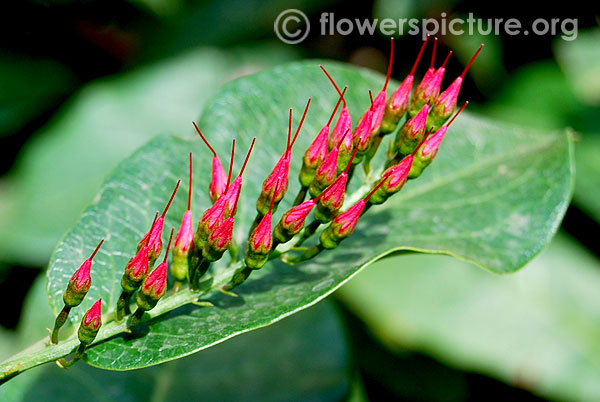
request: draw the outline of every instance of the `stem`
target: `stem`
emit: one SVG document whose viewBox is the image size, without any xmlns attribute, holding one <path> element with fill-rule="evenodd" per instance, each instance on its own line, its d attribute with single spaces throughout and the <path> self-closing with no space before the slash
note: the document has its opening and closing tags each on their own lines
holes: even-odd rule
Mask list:
<svg viewBox="0 0 600 402">
<path fill-rule="evenodd" d="M 324 250 L 326 249 L 324 248 L 320 243 L 308 249 L 302 254 L 298 256 L 292 257 L 294 256 L 289 256 L 286 258 L 286 262 L 293 263 L 297 263 L 305 261 L 310 259 L 314 257 Z"/>
<path fill-rule="evenodd" d="M 68 368 L 69 367 L 81 359 L 86 348 L 86 346 L 82 343 L 80 343 L 80 344 L 76 350 L 75 353 L 74 357 L 69 361 L 63 358 L 60 359 L 56 362 L 58 366 L 64 369 Z"/>
<path fill-rule="evenodd" d="M 70 312 L 71 308 L 70 306 L 65 305 L 61 311 L 57 316 L 55 321 L 55 325 L 50 338 L 50 342 L 53 344 L 57 344 L 58 342 L 58 334 L 60 329 L 65 323 Z"/>
<path fill-rule="evenodd" d="M 121 321 L 125 315 L 131 314 L 130 305 L 130 301 L 132 293 L 122 290 L 122 291 L 117 302 L 117 308 L 115 313 L 115 317 L 117 321 Z"/>
<path fill-rule="evenodd" d="M 129 329 L 134 328 L 140 324 L 142 320 L 145 310 L 144 310 L 139 307 L 138 307 L 134 314 L 132 316 L 128 321 L 127 326 Z"/>
<path fill-rule="evenodd" d="M 42 339 L 31 346 L 6 360 L 0 364 L 0 384 L 31 368 L 62 358 L 74 352 L 80 343 L 76 333 L 74 335 L 58 344 L 50 344 L 47 338 Z M 213 292 L 231 280 L 231 275 L 224 273 L 217 278 L 214 288 L 202 291 L 194 291 L 187 287 L 177 293 L 162 299 L 155 308 L 145 314 L 141 322 L 157 317 L 189 303 L 195 302 L 199 298 Z M 128 331 L 126 321 L 113 321 L 114 313 L 110 312 L 105 319 L 106 324 L 102 326 L 92 345 Z M 232 270 L 226 270 L 228 274 Z"/>
<path fill-rule="evenodd" d="M 294 201 L 293 206 L 296 206 L 302 203 L 304 200 L 306 196 L 308 188 L 307 186 L 302 186 L 299 191 Z"/>
<path fill-rule="evenodd" d="M 222 290 L 226 291 L 230 291 L 241 284 L 247 280 L 253 270 L 247 267 L 244 267 L 244 268 L 235 273 L 233 277 L 229 283 L 222 287 Z"/>
<path fill-rule="evenodd" d="M 347 186 L 348 186 L 352 179 L 356 168 L 356 165 L 354 164 L 352 164 L 348 171 Z"/>
<path fill-rule="evenodd" d="M 305 241 L 313 235 L 321 224 L 321 223 L 315 220 L 312 222 L 306 227 L 305 228 L 301 235 L 301 236 L 297 242 L 295 243 L 294 247 L 298 247 L 302 245 Z"/>
<path fill-rule="evenodd" d="M 260 222 L 263 216 L 262 214 L 258 213 L 257 214 L 253 222 L 249 231 L 248 237 L 250 237 Z"/>
</svg>

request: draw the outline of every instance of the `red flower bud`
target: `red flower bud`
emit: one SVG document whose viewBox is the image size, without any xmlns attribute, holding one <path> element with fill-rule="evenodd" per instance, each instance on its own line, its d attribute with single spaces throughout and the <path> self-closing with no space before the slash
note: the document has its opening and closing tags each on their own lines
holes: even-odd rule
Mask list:
<svg viewBox="0 0 600 402">
<path fill-rule="evenodd" d="M 147 276 L 143 282 L 140 292 L 138 292 L 136 299 L 139 307 L 146 311 L 152 309 L 165 292 L 167 284 L 167 274 L 168 266 L 167 259 L 174 230 L 172 229 L 163 262 L 162 262 Z"/>
<path fill-rule="evenodd" d="M 323 247 L 327 249 L 332 249 L 337 247 L 341 242 L 352 234 L 367 202 L 376 191 L 384 184 L 387 179 L 383 179 L 367 196 L 353 205 L 344 212 L 336 216 L 331 223 L 322 233 L 320 237 L 320 242 Z"/>
<path fill-rule="evenodd" d="M 431 120 L 432 124 L 439 127 L 452 115 L 456 107 L 458 97 L 464 77 L 477 56 L 484 46 L 482 43 L 467 65 L 460 76 L 456 78 L 454 82 L 443 92 L 440 94 L 435 103 L 432 110 Z"/>
<path fill-rule="evenodd" d="M 349 136 L 349 132 L 347 131 L 344 136 L 329 153 L 317 170 L 315 177 L 309 188 L 309 192 L 313 198 L 317 196 L 334 181 L 337 175 L 338 167 L 338 157 L 341 143 Z"/>
<path fill-rule="evenodd" d="M 299 174 L 300 181 L 303 186 L 308 187 L 315 177 L 316 170 L 327 156 L 328 152 L 328 146 L 329 134 L 331 122 L 342 100 L 347 87 L 345 87 L 338 100 L 328 122 L 321 130 L 313 142 L 306 151 L 303 158 L 303 165 Z"/>
<path fill-rule="evenodd" d="M 443 125 L 430 137 L 423 141 L 423 144 L 416 150 L 415 155 L 414 162 L 410 171 L 409 178 L 413 179 L 419 176 L 426 167 L 432 162 L 435 157 L 448 128 L 464 108 L 467 106 L 468 102 L 465 103 L 448 123 Z"/>
<path fill-rule="evenodd" d="M 212 165 L 212 172 L 211 181 L 209 185 L 209 197 L 213 203 L 225 192 L 227 185 L 227 177 L 220 161 L 218 157 L 216 152 L 208 142 L 194 121 L 193 123 L 194 127 L 204 142 L 213 154 Z"/>
<path fill-rule="evenodd" d="M 428 104 L 425 104 L 418 114 L 417 114 L 406 122 L 396 136 L 394 147 L 396 153 L 400 153 L 402 155 L 406 155 L 412 153 L 416 147 L 422 140 L 426 129 L 428 113 L 430 109 Z"/>
<path fill-rule="evenodd" d="M 292 208 L 283 215 L 280 222 L 281 226 L 286 229 L 287 232 L 293 233 L 292 236 L 298 233 L 302 228 L 308 215 L 313 208 L 315 204 L 315 200 L 310 199 Z"/>
<path fill-rule="evenodd" d="M 368 151 L 371 144 L 371 126 L 373 118 L 373 102 L 370 107 L 361 118 L 356 128 L 353 136 L 353 140 L 354 144 L 358 147 L 360 156 L 364 154 Z M 360 163 L 360 159 L 356 161 Z"/>
<path fill-rule="evenodd" d="M 102 323 L 101 318 L 101 299 L 98 299 L 94 304 L 85 314 L 82 319 L 78 332 L 78 337 L 81 343 L 86 346 L 90 345 L 94 340 L 97 334 Z"/>
<path fill-rule="evenodd" d="M 144 245 L 133 258 L 131 258 L 125 268 L 125 272 L 122 284 L 125 290 L 132 292 L 137 288 L 148 272 L 148 246 Z"/>
<path fill-rule="evenodd" d="M 441 66 L 437 70 L 433 70 L 434 56 L 432 56 L 432 63 L 421 82 L 414 91 L 413 97 L 408 111 L 414 116 L 426 103 L 433 103 L 439 94 L 441 85 L 445 71 L 445 66 L 453 51 L 450 51 Z M 434 44 L 434 54 L 435 56 L 435 46 L 437 40 Z"/>
<path fill-rule="evenodd" d="M 267 212 L 248 239 L 247 244 L 245 258 L 246 266 L 252 269 L 259 269 L 267 262 L 269 254 L 273 244 L 272 233 L 272 213 L 275 199 L 272 198 L 271 203 Z M 279 187 L 281 183 L 278 179 L 276 186 Z"/>
<path fill-rule="evenodd" d="M 188 200 L 187 209 L 182 218 L 181 224 L 174 243 L 173 252 L 182 255 L 187 255 L 192 242 L 194 233 L 193 230 L 193 221 L 191 207 L 192 183 L 192 154 L 190 151 L 189 158 L 189 177 Z"/>
<path fill-rule="evenodd" d="M 342 206 L 344 201 L 346 188 L 348 177 L 348 172 L 359 148 L 355 148 L 353 153 L 345 169 L 335 180 L 330 186 L 325 189 L 315 201 L 318 202 L 315 212 L 315 219 L 321 223 L 326 223 L 330 221 L 333 216 L 337 213 Z"/>
<path fill-rule="evenodd" d="M 231 246 L 233 233 L 234 221 L 235 217 L 231 216 L 222 223 L 219 226 L 209 237 L 208 240 L 203 249 L 203 257 L 209 261 L 216 261 L 220 259 L 225 251 Z"/>
<path fill-rule="evenodd" d="M 94 330 L 98 331 L 101 325 L 101 299 L 98 299 L 93 305 L 85 314 L 82 321 L 82 325 Z"/>
<path fill-rule="evenodd" d="M 91 285 L 91 279 L 90 272 L 93 259 L 105 240 L 103 238 L 99 243 L 96 248 L 88 259 L 86 259 L 73 275 L 68 284 L 63 296 L 63 300 L 66 306 L 73 307 L 79 305 L 89 290 Z"/>
<path fill-rule="evenodd" d="M 197 249 L 202 250 L 209 236 L 218 226 L 223 221 L 225 214 L 225 206 L 227 199 L 226 195 L 221 197 L 209 208 L 205 211 L 200 220 L 194 238 L 194 242 Z"/>
<path fill-rule="evenodd" d="M 253 148 L 256 138 L 254 137 L 245 159 L 242 167 L 238 175 L 234 181 L 228 187 L 226 192 L 224 196 L 225 200 L 224 208 L 225 214 L 224 213 L 225 218 L 236 215 L 237 209 L 237 205 L 239 198 L 240 193 L 243 182 L 242 176 L 243 174 Z M 229 176 L 231 176 L 231 166 L 233 166 L 233 160 L 234 154 L 232 150 L 232 153 Z"/>
<path fill-rule="evenodd" d="M 158 217 L 153 224 L 150 230 L 138 244 L 138 251 L 144 244 L 148 244 L 149 254 L 149 265 L 153 266 L 155 261 L 160 254 L 162 249 L 162 233 L 164 221 L 166 214 L 177 191 L 181 181 L 179 179 L 174 190 L 161 216 Z"/>
<path fill-rule="evenodd" d="M 320 67 L 334 87 L 342 99 L 344 105 L 341 111 L 336 124 L 330 136 L 328 145 L 330 150 L 334 148 L 345 134 L 348 131 L 352 132 L 352 123 L 350 114 L 347 107 L 346 102 L 343 96 L 344 92 L 341 91 L 331 76 L 321 64 Z M 350 153 L 352 149 L 352 144 L 351 137 L 347 139 L 348 144 L 346 148 L 348 148 Z"/>
</svg>

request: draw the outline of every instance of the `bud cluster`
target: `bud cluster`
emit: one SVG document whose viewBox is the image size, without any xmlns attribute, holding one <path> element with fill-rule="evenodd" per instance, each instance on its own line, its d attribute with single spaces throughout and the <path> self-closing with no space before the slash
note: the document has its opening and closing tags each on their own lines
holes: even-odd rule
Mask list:
<svg viewBox="0 0 600 402">
<path fill-rule="evenodd" d="M 298 179 L 301 187 L 292 207 L 285 212 L 273 227 L 275 210 L 288 191 L 290 167 L 292 163 L 292 149 L 299 135 L 310 105 L 309 98 L 297 129 L 292 136 L 292 112 L 290 108 L 286 147 L 263 182 L 256 204 L 257 214 L 246 241 L 243 261 L 236 262 L 238 246 L 234 239 L 235 216 L 243 182 L 243 174 L 255 143 L 253 139 L 238 175 L 231 181 L 236 146 L 233 139 L 228 175 L 224 170 L 217 153 L 194 122 L 194 127 L 212 154 L 210 183 L 208 189 L 211 204 L 200 217 L 195 232 L 192 210 L 192 154 L 189 155 L 189 178 L 186 210 L 181 218 L 181 224 L 173 242 L 173 228 L 162 262 L 153 270 L 154 264 L 161 254 L 164 220 L 181 182 L 177 183 L 162 213 L 157 212 L 148 231 L 138 243 L 136 252 L 125 266 L 121 282 L 122 292 L 116 307 L 116 321 L 131 313 L 131 300 L 134 295 L 137 309 L 127 323 L 132 330 L 140 323 L 145 312 L 154 308 L 167 291 L 167 278 L 169 271 L 174 279 L 173 292 L 177 292 L 187 282 L 192 290 L 198 289 L 213 262 L 219 261 L 229 249 L 233 266 L 239 267 L 221 290 L 227 293 L 245 281 L 253 271 L 260 269 L 271 259 L 279 257 L 288 262 L 300 262 L 313 257 L 324 250 L 336 248 L 353 233 L 361 216 L 372 206 L 381 204 L 404 187 L 407 180 L 417 178 L 434 159 L 451 124 L 467 103 L 454 115 L 461 84 L 465 75 L 481 48 L 475 54 L 461 75 L 444 91 L 439 93 L 450 52 L 440 67 L 435 68 L 435 39 L 430 65 L 423 78 L 413 91 L 414 74 L 429 37 L 424 42 L 409 74 L 388 98 L 387 87 L 391 76 L 394 43 L 392 38 L 388 71 L 383 88 L 373 100 L 370 90 L 370 105 L 353 128 L 352 119 L 345 97 L 348 86 L 341 90 L 324 67 L 320 66 L 337 92 L 337 99 L 329 119 L 304 153 Z M 370 191 L 343 211 L 347 190 L 356 166 L 364 161 L 364 170 L 376 152 L 383 136 L 396 132 L 387 154 L 386 169 L 370 186 Z M 102 244 L 102 240 L 90 257 L 86 259 L 70 280 L 63 296 L 65 307 L 56 320 L 51 342 L 57 343 L 58 329 L 64 324 L 70 309 L 79 305 L 90 288 L 92 260 Z M 101 302 L 97 301 L 84 317 L 78 333 L 82 346 L 80 352 L 93 342 L 101 324 Z M 318 237 L 318 244 L 308 248 L 300 246 L 318 231 L 320 225 L 326 225 Z M 331 128 L 340 104 L 341 108 L 336 124 Z M 292 247 L 277 247 L 296 239 Z M 169 270 L 168 252 L 172 251 L 172 262 Z M 305 223 L 314 210 L 311 223 Z M 398 125 L 405 115 L 407 121 Z M 307 193 L 311 198 L 305 201 Z"/>
</svg>

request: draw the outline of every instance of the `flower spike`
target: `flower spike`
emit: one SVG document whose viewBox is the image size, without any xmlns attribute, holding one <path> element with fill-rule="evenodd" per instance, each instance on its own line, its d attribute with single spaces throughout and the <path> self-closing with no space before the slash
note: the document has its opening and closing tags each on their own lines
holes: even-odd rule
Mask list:
<svg viewBox="0 0 600 402">
<path fill-rule="evenodd" d="M 226 188 L 226 177 L 225 172 L 214 148 L 211 146 L 198 127 L 195 122 L 192 122 L 197 132 L 212 153 L 213 154 L 212 165 L 212 170 L 211 181 L 209 187 L 209 197 L 213 203 L 223 194 Z"/>
</svg>

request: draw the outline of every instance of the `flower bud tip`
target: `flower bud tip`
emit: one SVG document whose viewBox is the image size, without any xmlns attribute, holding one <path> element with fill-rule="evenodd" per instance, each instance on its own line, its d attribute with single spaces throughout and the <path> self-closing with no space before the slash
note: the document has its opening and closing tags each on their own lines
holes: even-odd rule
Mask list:
<svg viewBox="0 0 600 402">
<path fill-rule="evenodd" d="M 89 260 L 93 260 L 93 259 L 98 251 L 102 245 L 104 241 L 104 238 L 101 239 L 101 240 L 94 251 L 89 258 Z"/>
<path fill-rule="evenodd" d="M 385 83 L 383 87 L 383 91 L 386 91 L 389 81 L 391 74 L 393 62 L 394 44 L 394 38 L 392 37 L 390 41 L 390 56 L 389 61 L 387 74 Z"/>
<path fill-rule="evenodd" d="M 413 76 L 415 72 L 417 67 L 425 48 L 428 41 L 430 37 L 430 35 L 428 34 L 423 42 L 417 57 L 409 74 L 409 76 Z"/>
<path fill-rule="evenodd" d="M 161 216 L 164 219 L 174 197 L 177 191 L 180 184 L 181 180 L 179 179 L 167 204 Z"/>
</svg>

